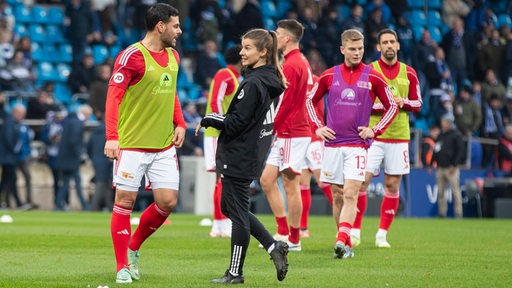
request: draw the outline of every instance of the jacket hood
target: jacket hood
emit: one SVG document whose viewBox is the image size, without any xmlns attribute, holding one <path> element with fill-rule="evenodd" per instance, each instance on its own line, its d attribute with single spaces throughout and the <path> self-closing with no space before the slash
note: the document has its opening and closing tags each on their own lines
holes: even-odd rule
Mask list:
<svg viewBox="0 0 512 288">
<path fill-rule="evenodd" d="M 250 68 L 246 68 L 243 72 L 243 77 L 254 77 L 258 79 L 268 90 L 270 97 L 273 98 L 279 97 L 283 92 L 285 88 L 277 75 L 277 71 L 274 65 L 264 65 L 254 69 Z"/>
</svg>

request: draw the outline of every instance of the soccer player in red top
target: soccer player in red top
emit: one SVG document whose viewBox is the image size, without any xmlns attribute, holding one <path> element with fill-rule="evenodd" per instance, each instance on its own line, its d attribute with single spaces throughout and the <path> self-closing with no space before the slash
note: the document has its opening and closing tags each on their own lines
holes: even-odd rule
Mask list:
<svg viewBox="0 0 512 288">
<path fill-rule="evenodd" d="M 310 233 L 308 227 L 308 220 L 312 201 L 310 185 L 312 173 L 318 185 L 322 190 L 332 207 L 332 194 L 330 185 L 320 181 L 320 172 L 323 156 L 323 140 L 315 134 L 316 126 L 310 121 L 310 125 L 312 132 L 311 141 L 308 147 L 305 164 L 303 168 L 300 181 L 301 197 L 303 207 L 300 224 L 300 238 L 310 238 Z M 318 101 L 315 106 L 315 110 L 319 118 L 323 120 L 325 107 L 323 101 Z M 319 77 L 313 74 L 314 85 L 315 85 L 311 92 L 315 93 L 315 88 L 318 84 Z"/>
<path fill-rule="evenodd" d="M 212 113 L 225 114 L 238 88 L 241 76 L 240 73 L 242 68 L 240 55 L 241 45 L 235 45 L 225 50 L 224 57 L 228 67 L 218 70 L 211 83 L 205 115 Z M 222 185 L 220 173 L 216 173 L 216 182 L 213 194 L 213 224 L 210 233 L 210 237 L 231 237 L 231 220 L 224 215 L 221 210 L 221 203 Z M 220 131 L 212 127 L 207 127 L 204 133 L 204 155 L 206 168 L 208 172 L 216 172 L 216 162 L 215 162 L 217 142 Z"/>
<path fill-rule="evenodd" d="M 370 66 L 361 63 L 364 52 L 364 35 L 356 29 L 348 29 L 343 32 L 340 50 L 345 57 L 344 63 L 330 68 L 323 72 L 318 83 L 318 87 L 313 96 L 308 97 L 306 104 L 313 122 L 317 128 L 316 135 L 320 137 L 325 141 L 324 155 L 321 172 L 320 180 L 331 184 L 333 196 L 333 215 L 338 231 L 334 247 L 334 258 L 350 258 L 354 256 L 350 235 L 350 231 L 356 215 L 357 201 L 357 194 L 364 180 L 367 160 L 367 150 L 370 146 L 373 138 L 384 132 L 398 112 L 398 108 L 389 87 L 380 74 Z M 385 109 L 383 116 L 375 125 L 370 125 L 370 117 L 373 105 L 378 98 Z M 318 118 L 313 105 L 322 100 L 326 94 L 326 122 L 324 126 L 322 119 Z"/>
<path fill-rule="evenodd" d="M 397 212 L 399 204 L 399 191 L 402 175 L 409 174 L 410 169 L 409 156 L 409 145 L 410 137 L 408 112 L 420 112 L 422 105 L 419 83 L 415 70 L 407 65 L 398 61 L 397 54 L 400 46 L 396 32 L 390 29 L 384 29 L 377 35 L 377 48 L 381 53 L 380 59 L 372 63 L 373 68 L 381 73 L 391 89 L 395 100 L 399 108 L 399 113 L 384 133 L 376 137 L 374 142 L 368 151 L 368 163 L 364 182 L 360 189 L 357 203 L 358 211 L 351 233 L 352 241 L 355 246 L 359 245 L 361 224 L 367 201 L 366 196 L 368 186 L 373 176 L 380 174 L 380 166 L 384 162 L 384 179 L 385 193 L 381 205 L 379 230 L 376 235 L 375 246 L 383 248 L 391 248 L 386 238 L 388 230 Z M 385 109 L 380 102 L 376 101 L 370 119 L 370 125 L 377 123 L 383 117 Z"/>
<path fill-rule="evenodd" d="M 277 136 L 273 144 L 260 180 L 261 187 L 265 193 L 278 225 L 278 230 L 274 239 L 288 241 L 289 251 L 301 251 L 300 234 L 300 219 L 302 211 L 302 205 L 300 191 L 300 175 L 304 165 L 306 152 L 311 139 L 311 129 L 309 125 L 307 112 L 305 104 L 307 94 L 313 87 L 313 75 L 309 64 L 299 49 L 299 43 L 303 35 L 304 27 L 297 21 L 293 19 L 284 19 L 277 23 L 278 48 L 284 56 L 283 72 L 286 78 L 288 86 L 280 100 L 274 122 L 274 134 Z M 283 184 L 287 199 L 290 228 L 288 224 L 284 204 L 277 182 L 279 175 L 283 176 Z"/>
<path fill-rule="evenodd" d="M 111 232 L 117 266 L 116 283 L 129 283 L 140 278 L 138 266 L 139 250 L 142 243 L 163 224 L 177 203 L 179 183 L 179 172 L 176 149 L 182 146 L 184 139 L 186 126 L 176 92 L 176 82 L 179 64 L 179 55 L 173 48 L 181 33 L 178 10 L 167 4 L 158 3 L 148 9 L 145 16 L 146 34 L 142 41 L 131 45 L 117 55 L 107 94 L 106 109 L 106 140 L 104 152 L 108 158 L 115 159 L 113 180 L 116 187 L 114 207 L 111 219 Z M 146 174 L 153 190 L 155 202 L 149 205 L 142 214 L 136 231 L 131 235 L 130 217 L 142 178 Z"/>
</svg>

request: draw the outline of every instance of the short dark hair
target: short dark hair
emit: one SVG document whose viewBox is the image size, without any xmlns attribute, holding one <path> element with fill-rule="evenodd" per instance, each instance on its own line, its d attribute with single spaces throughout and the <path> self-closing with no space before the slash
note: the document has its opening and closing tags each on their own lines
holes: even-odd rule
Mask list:
<svg viewBox="0 0 512 288">
<path fill-rule="evenodd" d="M 225 51 L 224 56 L 225 60 L 227 64 L 235 64 L 239 63 L 241 58 L 240 56 L 240 52 L 242 48 L 242 46 L 240 45 L 233 45 Z"/>
<path fill-rule="evenodd" d="M 170 17 L 179 17 L 179 11 L 174 7 L 168 4 L 164 3 L 157 3 L 149 8 L 145 15 L 145 26 L 147 31 L 152 31 L 155 27 L 157 23 L 161 21 L 167 24 L 170 20 Z"/>
<path fill-rule="evenodd" d="M 380 30 L 377 36 L 377 43 L 380 43 L 381 37 L 382 35 L 386 34 L 390 34 L 394 35 L 396 41 L 397 40 L 398 42 L 398 37 L 397 33 L 393 30 L 388 28 Z"/>
<path fill-rule="evenodd" d="M 294 41 L 299 43 L 303 36 L 304 32 L 304 28 L 302 24 L 296 20 L 294 19 L 284 19 L 279 21 L 278 22 L 276 27 L 281 28 L 286 30 L 295 38 Z"/>
</svg>

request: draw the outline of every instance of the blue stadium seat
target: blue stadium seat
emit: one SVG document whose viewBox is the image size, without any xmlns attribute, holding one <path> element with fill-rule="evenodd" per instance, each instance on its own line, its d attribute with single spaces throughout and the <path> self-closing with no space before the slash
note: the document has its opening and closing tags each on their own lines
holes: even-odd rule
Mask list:
<svg viewBox="0 0 512 288">
<path fill-rule="evenodd" d="M 285 16 L 286 14 L 293 6 L 290 0 L 278 0 L 276 10 L 277 8 L 277 17 L 279 17 L 280 18 Z M 345 6 L 347 5 L 342 5 Z"/>
<path fill-rule="evenodd" d="M 29 33 L 30 37 L 33 42 L 45 42 L 46 40 L 46 34 L 45 30 L 41 24 L 30 24 L 29 27 Z"/>
<path fill-rule="evenodd" d="M 277 10 L 275 5 L 273 1 L 265 0 L 264 0 L 260 2 L 261 11 L 264 18 L 267 17 L 276 17 L 277 15 Z"/>
<path fill-rule="evenodd" d="M 429 10 L 427 13 L 427 21 L 429 26 L 439 26 L 443 25 L 443 22 L 440 14 L 439 11 L 435 10 Z"/>
<path fill-rule="evenodd" d="M 29 35 L 29 33 L 25 25 L 21 23 L 16 23 L 13 28 L 13 31 L 17 37 L 21 38 Z"/>
<path fill-rule="evenodd" d="M 43 56 L 44 61 L 52 62 L 56 62 L 60 61 L 60 57 L 57 56 L 59 56 L 58 51 L 56 47 L 53 43 L 47 42 L 46 43 L 42 43 L 41 45 Z"/>
<path fill-rule="evenodd" d="M 431 9 L 440 9 L 442 5 L 441 0 L 429 0 L 427 1 L 428 3 L 428 8 Z"/>
<path fill-rule="evenodd" d="M 273 19 L 269 17 L 264 17 L 263 21 L 265 28 L 265 29 L 270 30 L 274 30 L 276 27 L 276 25 Z"/>
<path fill-rule="evenodd" d="M 44 54 L 43 52 L 40 44 L 36 42 L 32 42 L 31 45 L 31 49 L 32 57 L 33 61 L 38 62 L 44 61 L 45 59 Z"/>
<path fill-rule="evenodd" d="M 64 37 L 62 29 L 60 25 L 52 24 L 48 24 L 50 25 L 46 25 L 46 37 L 47 41 L 54 42 L 61 42 L 65 41 L 65 37 Z"/>
<path fill-rule="evenodd" d="M 37 80 L 41 82 L 52 81 L 58 80 L 55 69 L 52 63 L 45 61 L 44 61 L 37 64 L 36 69 Z"/>
<path fill-rule="evenodd" d="M 72 99 L 72 94 L 69 88 L 66 83 L 62 82 L 57 82 L 54 84 L 55 90 L 55 97 L 59 103 L 70 104 Z"/>
<path fill-rule="evenodd" d="M 423 8 L 424 5 L 423 0 L 407 0 L 408 7 L 412 9 Z"/>
<path fill-rule="evenodd" d="M 60 57 L 60 61 L 65 62 L 67 63 L 72 62 L 72 46 L 68 43 L 61 43 L 58 49 Z"/>
<path fill-rule="evenodd" d="M 99 45 L 93 45 L 92 48 L 92 53 L 94 61 L 94 64 L 97 65 L 102 63 L 109 57 L 109 53 L 108 49 L 105 45 L 101 45 L 97 44 Z"/>
<path fill-rule="evenodd" d="M 503 13 L 505 14 L 499 14 L 498 17 L 498 26 L 500 27 L 504 26 L 508 26 L 512 28 L 512 23 L 511 16 L 507 14 Z"/>
<path fill-rule="evenodd" d="M 48 14 L 46 7 L 38 5 L 34 5 L 32 8 L 32 21 L 38 23 L 46 24 L 49 21 Z"/>
<path fill-rule="evenodd" d="M 442 40 L 442 35 L 439 28 L 436 26 L 429 26 L 428 29 L 431 35 L 431 39 L 432 39 L 438 43 L 440 43 Z"/>
<path fill-rule="evenodd" d="M 420 25 L 421 26 L 427 25 L 427 19 L 425 14 L 422 10 L 418 10 L 414 9 L 416 10 L 411 10 L 408 14 L 407 20 L 411 25 L 412 26 Z"/>
<path fill-rule="evenodd" d="M 31 9 L 28 7 L 24 5 L 18 5 L 20 6 L 16 6 L 14 15 L 17 23 L 27 23 L 32 22 L 32 18 Z"/>
<path fill-rule="evenodd" d="M 64 13 L 62 9 L 58 7 L 53 6 L 48 8 L 48 23 L 63 25 L 64 23 Z"/>
<path fill-rule="evenodd" d="M 116 59 L 117 56 L 120 51 L 122 51 L 123 48 L 122 47 L 117 45 L 114 45 L 109 48 L 109 54 L 110 58 L 115 59 Z"/>
<path fill-rule="evenodd" d="M 421 38 L 424 30 L 425 30 L 423 26 L 420 26 L 416 25 L 411 27 L 413 32 L 413 36 L 415 40 L 415 41 L 419 41 Z"/>
<path fill-rule="evenodd" d="M 67 82 L 69 76 L 71 72 L 71 68 L 69 64 L 65 63 L 58 63 L 56 66 L 57 77 L 58 81 L 63 82 Z"/>
</svg>

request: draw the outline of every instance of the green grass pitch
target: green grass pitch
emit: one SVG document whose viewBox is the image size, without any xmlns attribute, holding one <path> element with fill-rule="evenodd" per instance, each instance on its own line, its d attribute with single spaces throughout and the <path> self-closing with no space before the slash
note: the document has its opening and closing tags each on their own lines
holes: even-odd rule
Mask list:
<svg viewBox="0 0 512 288">
<path fill-rule="evenodd" d="M 392 249 L 378 249 L 374 247 L 374 237 L 378 224 L 378 219 L 374 217 L 364 218 L 361 245 L 355 249 L 355 259 L 332 259 L 332 251 L 336 230 L 331 217 L 313 216 L 310 220 L 311 239 L 302 239 L 303 252 L 289 252 L 289 273 L 283 282 L 277 281 L 273 264 L 266 252 L 262 249 L 257 248 L 257 242 L 252 237 L 244 269 L 246 287 L 512 287 L 512 220 L 470 219 L 456 220 L 397 218 L 388 234 Z M 0 287 L 72 287 L 95 288 L 99 286 L 126 287 L 131 284 L 119 285 L 115 283 L 115 263 L 109 228 L 110 213 L 95 213 L 19 212 L 1 211 L 0 215 L 9 214 L 14 218 L 14 223 L 0 223 Z M 170 219 L 173 224 L 164 226 L 143 244 L 139 263 L 142 279 L 130 285 L 136 287 L 217 287 L 209 281 L 223 274 L 229 265 L 229 239 L 212 239 L 208 237 L 209 227 L 198 226 L 203 217 L 186 214 L 171 214 Z M 271 232 L 275 233 L 275 223 L 271 216 L 261 214 L 260 218 Z"/>
</svg>

